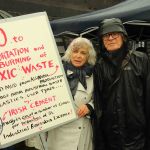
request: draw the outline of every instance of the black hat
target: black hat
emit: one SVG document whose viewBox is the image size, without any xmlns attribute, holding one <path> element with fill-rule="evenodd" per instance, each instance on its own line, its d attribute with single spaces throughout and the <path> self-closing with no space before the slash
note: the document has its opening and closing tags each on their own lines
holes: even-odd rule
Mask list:
<svg viewBox="0 0 150 150">
<path fill-rule="evenodd" d="M 124 26 L 123 25 L 122 21 L 120 19 L 116 18 L 112 18 L 110 19 L 105 19 L 101 22 L 100 29 L 100 35 L 102 35 L 112 32 L 121 32 L 126 36 L 128 36 Z"/>
</svg>

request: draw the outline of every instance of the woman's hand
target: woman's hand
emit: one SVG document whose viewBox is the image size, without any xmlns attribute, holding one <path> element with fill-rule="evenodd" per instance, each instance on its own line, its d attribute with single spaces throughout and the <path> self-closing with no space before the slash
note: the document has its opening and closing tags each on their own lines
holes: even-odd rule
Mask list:
<svg viewBox="0 0 150 150">
<path fill-rule="evenodd" d="M 89 109 L 88 109 L 87 105 L 84 104 L 80 106 L 77 111 L 77 115 L 80 117 L 83 117 L 89 113 Z"/>
</svg>

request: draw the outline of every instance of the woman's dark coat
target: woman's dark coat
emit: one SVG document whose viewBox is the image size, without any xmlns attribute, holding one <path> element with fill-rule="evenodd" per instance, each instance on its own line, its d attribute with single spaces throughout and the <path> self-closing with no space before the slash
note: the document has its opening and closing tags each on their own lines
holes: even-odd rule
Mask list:
<svg viewBox="0 0 150 150">
<path fill-rule="evenodd" d="M 95 109 L 97 117 L 96 122 L 95 128 L 96 132 L 95 137 L 95 150 L 150 150 L 150 69 L 149 60 L 146 54 L 136 51 L 129 51 L 122 63 L 121 69 L 117 69 L 110 63 L 103 58 L 98 61 L 95 67 L 94 80 L 95 90 L 94 95 Z M 102 110 L 102 116 L 100 115 Z"/>
</svg>

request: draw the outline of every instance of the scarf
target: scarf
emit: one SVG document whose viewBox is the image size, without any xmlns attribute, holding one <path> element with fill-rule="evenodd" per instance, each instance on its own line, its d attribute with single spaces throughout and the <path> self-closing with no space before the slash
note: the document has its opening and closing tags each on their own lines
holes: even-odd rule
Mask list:
<svg viewBox="0 0 150 150">
<path fill-rule="evenodd" d="M 66 62 L 63 62 L 64 68 L 66 75 L 70 88 L 73 98 L 77 90 L 78 82 L 80 82 L 85 89 L 87 89 L 86 76 L 89 76 L 89 78 L 92 74 L 93 70 L 93 66 L 89 64 L 87 64 L 79 68 L 74 66 L 70 63 Z M 70 75 L 69 73 L 68 75 L 68 71 L 71 71 Z"/>
</svg>

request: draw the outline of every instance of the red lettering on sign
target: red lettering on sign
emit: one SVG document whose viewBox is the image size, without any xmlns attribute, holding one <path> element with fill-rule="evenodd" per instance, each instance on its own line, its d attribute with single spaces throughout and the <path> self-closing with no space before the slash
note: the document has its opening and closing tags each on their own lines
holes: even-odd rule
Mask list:
<svg viewBox="0 0 150 150">
<path fill-rule="evenodd" d="M 1 81 L 9 79 L 14 78 L 18 75 L 16 73 L 15 75 L 16 68 L 14 68 L 10 70 L 6 70 L 0 71 L 0 79 Z"/>
<path fill-rule="evenodd" d="M 6 45 L 7 41 L 7 37 L 3 29 L 0 28 L 0 46 L 2 47 Z M 1 40 L 3 37 L 3 41 L 4 41 L 2 44 Z M 2 37 L 1 36 L 2 34 Z"/>
</svg>

